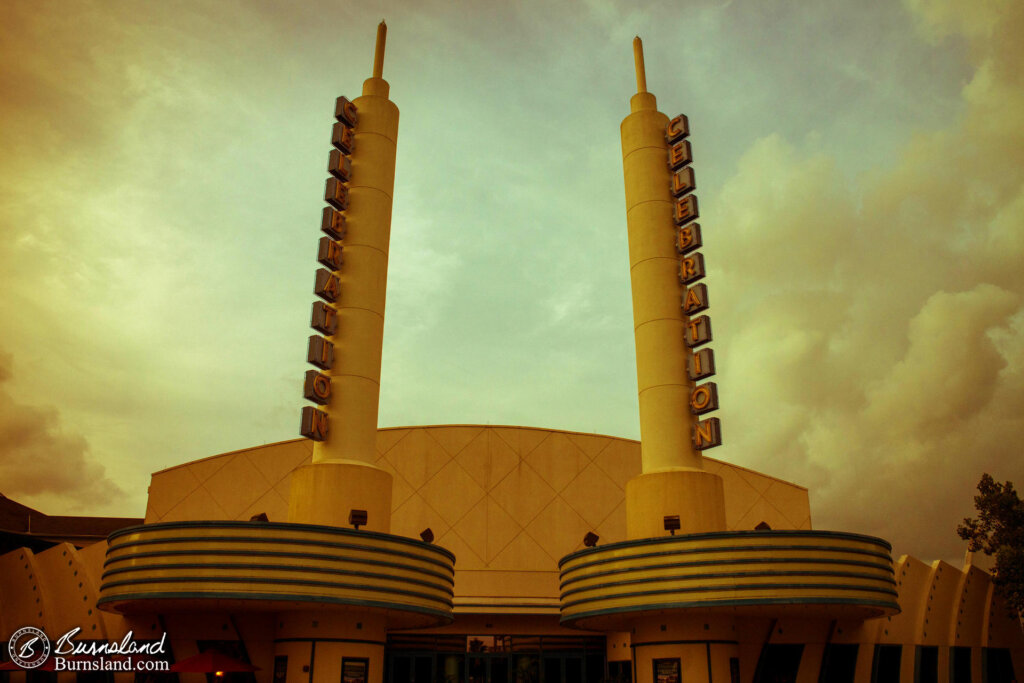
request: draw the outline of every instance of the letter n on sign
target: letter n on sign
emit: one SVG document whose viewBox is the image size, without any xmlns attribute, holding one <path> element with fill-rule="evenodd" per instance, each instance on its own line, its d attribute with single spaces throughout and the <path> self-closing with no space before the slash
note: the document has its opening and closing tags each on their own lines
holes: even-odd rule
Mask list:
<svg viewBox="0 0 1024 683">
<path fill-rule="evenodd" d="M 317 441 L 322 441 L 326 439 L 328 434 L 328 417 L 326 413 L 311 406 L 305 406 L 302 410 L 302 418 L 300 432 L 302 436 Z"/>
<path fill-rule="evenodd" d="M 692 438 L 694 445 L 697 450 L 703 450 L 715 447 L 721 445 L 721 434 L 719 418 L 712 418 L 695 422 L 692 432 Z"/>
</svg>

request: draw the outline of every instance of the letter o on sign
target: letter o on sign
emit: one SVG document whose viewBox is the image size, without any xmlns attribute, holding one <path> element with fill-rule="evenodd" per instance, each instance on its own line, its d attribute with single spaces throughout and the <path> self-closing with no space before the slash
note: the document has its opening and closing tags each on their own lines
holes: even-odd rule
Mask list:
<svg viewBox="0 0 1024 683">
<path fill-rule="evenodd" d="M 716 410 L 718 406 L 717 385 L 713 382 L 708 382 L 695 388 L 692 392 L 690 398 L 690 407 L 692 412 L 697 415 Z"/>
<path fill-rule="evenodd" d="M 317 374 L 313 380 L 313 392 L 318 398 L 325 399 L 330 398 L 331 388 L 329 379 L 323 375 Z"/>
</svg>

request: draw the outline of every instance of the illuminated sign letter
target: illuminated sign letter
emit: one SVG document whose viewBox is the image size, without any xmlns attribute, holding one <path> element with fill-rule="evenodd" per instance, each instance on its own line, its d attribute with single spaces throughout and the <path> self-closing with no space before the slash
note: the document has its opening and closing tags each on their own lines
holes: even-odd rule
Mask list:
<svg viewBox="0 0 1024 683">
<path fill-rule="evenodd" d="M 356 126 L 358 119 L 356 106 L 344 96 L 339 96 L 336 101 L 336 105 L 335 116 L 337 120 L 350 126 Z"/>
<path fill-rule="evenodd" d="M 674 218 L 676 225 L 684 225 L 699 216 L 696 196 L 691 194 L 676 200 L 674 214 Z"/>
<path fill-rule="evenodd" d="M 329 403 L 331 394 L 331 384 L 330 377 L 314 370 L 310 370 L 305 373 L 304 392 L 304 396 L 306 399 L 322 405 Z"/>
<path fill-rule="evenodd" d="M 335 240 L 343 240 L 346 230 L 346 224 L 344 214 L 330 207 L 325 207 L 322 216 L 321 230 Z"/>
<path fill-rule="evenodd" d="M 349 157 L 342 154 L 339 150 L 335 149 L 330 152 L 329 158 L 328 171 L 335 177 L 344 182 L 348 182 L 351 178 L 351 161 Z"/>
<path fill-rule="evenodd" d="M 344 154 L 351 154 L 354 150 L 354 130 L 350 127 L 341 122 L 334 124 L 332 131 L 332 144 Z"/>
<path fill-rule="evenodd" d="M 672 177 L 671 188 L 672 196 L 679 197 L 695 189 L 695 184 L 694 173 L 692 167 L 687 166 L 674 173 Z"/>
<path fill-rule="evenodd" d="M 697 347 L 712 341 L 711 320 L 706 314 L 695 318 L 690 319 L 687 325 L 685 333 L 685 342 L 688 347 L 693 348 Z"/>
<path fill-rule="evenodd" d="M 669 168 L 674 171 L 692 162 L 692 155 L 689 141 L 682 140 L 672 145 L 669 149 Z"/>
<path fill-rule="evenodd" d="M 336 178 L 332 177 L 327 180 L 325 191 L 325 200 L 335 208 L 342 211 L 348 207 L 348 190 L 347 186 Z"/>
<path fill-rule="evenodd" d="M 709 348 L 705 348 L 694 352 L 688 360 L 687 374 L 691 380 L 699 380 L 715 375 L 715 367 L 713 350 Z"/>
<path fill-rule="evenodd" d="M 316 270 L 315 290 L 315 294 L 329 302 L 336 302 L 340 289 L 340 281 L 338 277 L 330 271 L 323 268 Z"/>
<path fill-rule="evenodd" d="M 327 414 L 311 406 L 304 406 L 302 412 L 302 416 L 300 432 L 302 436 L 317 441 L 322 441 L 326 439 L 328 434 L 328 421 Z"/>
<path fill-rule="evenodd" d="M 703 256 L 700 252 L 696 252 L 680 259 L 679 276 L 680 281 L 684 284 L 689 284 L 705 277 L 705 272 Z"/>
<path fill-rule="evenodd" d="M 702 246 L 702 239 L 700 226 L 697 222 L 678 228 L 677 251 L 681 254 L 686 254 Z"/>
<path fill-rule="evenodd" d="M 701 283 L 688 288 L 684 296 L 682 308 L 684 313 L 688 316 L 701 311 L 706 310 L 709 306 L 706 284 Z"/>
<path fill-rule="evenodd" d="M 343 263 L 342 252 L 342 247 L 340 243 L 330 239 L 329 237 L 321 237 L 318 244 L 318 261 L 325 266 L 335 271 L 340 270 Z"/>
<path fill-rule="evenodd" d="M 337 329 L 337 310 L 320 301 L 313 302 L 311 327 L 327 336 L 333 336 Z"/>
<path fill-rule="evenodd" d="M 334 346 L 324 338 L 318 335 L 310 335 L 309 340 L 306 361 L 322 369 L 329 369 L 333 366 L 334 354 Z"/>
<path fill-rule="evenodd" d="M 717 385 L 713 382 L 709 382 L 702 385 L 698 386 L 691 392 L 690 403 L 691 413 L 698 415 L 703 414 L 718 409 L 718 404 Z"/>
<path fill-rule="evenodd" d="M 721 437 L 720 422 L 718 418 L 711 418 L 701 421 L 697 421 L 692 430 L 692 438 L 694 445 L 697 450 L 703 450 L 721 445 L 722 442 Z"/>
<path fill-rule="evenodd" d="M 685 138 L 689 135 L 688 120 L 685 115 L 680 114 L 669 121 L 666 130 L 666 141 L 671 145 Z"/>
</svg>

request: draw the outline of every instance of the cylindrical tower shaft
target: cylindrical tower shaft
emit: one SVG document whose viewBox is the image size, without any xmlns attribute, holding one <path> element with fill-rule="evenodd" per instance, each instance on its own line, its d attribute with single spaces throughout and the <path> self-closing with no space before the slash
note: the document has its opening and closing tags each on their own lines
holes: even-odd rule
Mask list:
<svg viewBox="0 0 1024 683">
<path fill-rule="evenodd" d="M 313 461 L 352 460 L 372 463 L 376 458 L 376 450 L 385 300 L 399 112 L 395 104 L 388 99 L 389 86 L 382 76 L 386 27 L 382 21 L 378 29 L 373 76 L 364 82 L 362 95 L 353 101 L 358 113 L 358 123 L 355 128 L 344 245 L 344 267 L 339 271 L 340 291 L 335 307 L 337 311 L 337 332 L 331 340 L 335 347 L 334 364 L 330 371 L 332 390 L 331 403 L 325 408 L 331 422 L 327 438 L 315 443 Z"/>
<path fill-rule="evenodd" d="M 623 160 L 638 383 L 643 472 L 680 467 L 703 469 L 701 453 L 692 446 L 691 433 L 694 417 L 690 415 L 689 400 L 693 385 L 687 374 L 684 332 L 688 319 L 682 312 L 679 276 L 679 256 L 675 247 L 675 233 L 665 137 L 668 117 L 658 111 L 655 96 L 647 92 L 640 39 L 636 37 L 634 44 L 639 92 L 630 99 L 631 113 L 623 121 L 620 128 Z"/>
<path fill-rule="evenodd" d="M 340 98 L 332 142 L 338 149 L 331 158 L 332 179 L 328 179 L 326 200 L 334 207 L 325 213 L 327 235 L 339 241 L 327 249 L 343 249 L 341 260 L 326 256 L 334 271 L 326 275 L 318 271 L 317 293 L 328 301 L 314 304 L 314 328 L 328 336 L 326 340 L 311 339 L 310 360 L 326 373 L 311 373 L 319 385 L 322 411 L 304 411 L 304 430 L 306 413 L 320 421 L 310 435 L 314 440 L 312 464 L 292 471 L 289 505 L 289 522 L 338 526 L 351 525 L 374 531 L 389 532 L 393 481 L 389 473 L 375 466 L 386 286 L 399 111 L 389 99 L 389 85 L 382 77 L 386 25 L 382 21 L 378 29 L 372 77 L 364 82 L 362 95 L 350 103 Z"/>
<path fill-rule="evenodd" d="M 679 260 L 666 135 L 669 118 L 657 110 L 655 95 L 647 92 L 642 47 L 639 37 L 633 42 L 638 92 L 630 100 L 631 112 L 620 125 L 622 147 L 639 398 L 642 473 L 626 483 L 627 536 L 632 539 L 648 538 L 666 533 L 669 517 L 675 520 L 671 530 L 690 533 L 725 530 L 724 493 L 721 477 L 703 470 L 703 459 L 692 438 L 696 417 L 691 411 L 691 394 L 695 387 L 687 371 L 688 350 L 685 334 L 689 320 L 683 311 Z"/>
</svg>

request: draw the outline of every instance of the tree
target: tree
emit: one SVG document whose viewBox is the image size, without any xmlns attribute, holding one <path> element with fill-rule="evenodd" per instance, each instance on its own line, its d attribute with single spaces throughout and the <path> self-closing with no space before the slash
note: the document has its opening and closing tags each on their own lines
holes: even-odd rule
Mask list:
<svg viewBox="0 0 1024 683">
<path fill-rule="evenodd" d="M 969 542 L 969 549 L 975 552 L 979 550 L 990 556 L 995 555 L 995 566 L 993 572 L 994 583 L 1010 608 L 1019 615 L 1024 615 L 1024 504 L 1009 481 L 1002 484 L 995 482 L 989 474 L 984 473 L 978 485 L 979 494 L 974 499 L 978 515 L 977 519 L 967 518 L 957 528 L 958 535 Z"/>
</svg>

